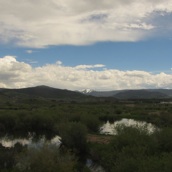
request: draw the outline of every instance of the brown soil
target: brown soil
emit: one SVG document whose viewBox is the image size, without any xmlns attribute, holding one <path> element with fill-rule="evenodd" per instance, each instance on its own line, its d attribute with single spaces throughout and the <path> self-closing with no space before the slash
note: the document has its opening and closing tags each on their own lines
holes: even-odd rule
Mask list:
<svg viewBox="0 0 172 172">
<path fill-rule="evenodd" d="M 111 141 L 112 137 L 113 136 L 100 135 L 88 134 L 87 137 L 87 141 L 89 142 L 96 143 L 107 144 Z"/>
</svg>

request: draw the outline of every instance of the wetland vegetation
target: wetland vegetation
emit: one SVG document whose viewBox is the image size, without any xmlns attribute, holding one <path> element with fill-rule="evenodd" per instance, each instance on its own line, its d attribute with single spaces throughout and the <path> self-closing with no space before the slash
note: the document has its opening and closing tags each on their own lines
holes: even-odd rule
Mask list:
<svg viewBox="0 0 172 172">
<path fill-rule="evenodd" d="M 66 172 L 71 171 L 82 172 L 88 172 L 92 170 L 86 164 L 86 160 L 90 159 L 96 164 L 101 165 L 102 169 L 107 172 L 154 172 L 170 172 L 172 168 L 172 105 L 170 99 L 126 100 L 119 100 L 111 98 L 97 98 L 89 97 L 83 98 L 82 96 L 76 100 L 34 97 L 15 96 L 10 98 L 3 96 L 0 97 L 0 134 L 2 139 L 5 135 L 20 139 L 28 137 L 28 133 L 34 133 L 34 139 L 44 136 L 47 140 L 51 140 L 57 135 L 61 137 L 61 142 L 60 146 L 49 144 L 45 142 L 40 146 L 34 146 L 22 145 L 21 142 L 15 142 L 12 147 L 6 147 L 0 142 L 0 168 L 2 172 L 11 172 L 19 171 L 28 172 L 32 171 L 43 172 Z M 146 127 L 120 126 L 117 127 L 118 134 L 114 135 L 104 135 L 100 134 L 100 127 L 108 121 L 113 123 L 124 118 L 150 123 L 158 128 L 150 134 Z"/>
</svg>

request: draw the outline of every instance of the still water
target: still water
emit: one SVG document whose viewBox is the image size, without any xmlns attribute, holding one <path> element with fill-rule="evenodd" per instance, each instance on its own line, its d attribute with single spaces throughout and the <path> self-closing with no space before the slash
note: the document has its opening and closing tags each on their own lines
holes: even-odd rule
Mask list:
<svg viewBox="0 0 172 172">
<path fill-rule="evenodd" d="M 109 121 L 108 121 L 101 127 L 100 128 L 100 134 L 112 135 L 116 135 L 117 133 L 117 129 L 119 126 L 134 127 L 140 129 L 138 128 L 142 129 L 146 129 L 150 135 L 152 133 L 156 130 L 156 128 L 153 124 L 145 122 L 146 121 L 137 121 L 133 119 L 128 119 L 124 118 L 118 121 L 113 122 L 115 123 L 109 123 Z"/>
<path fill-rule="evenodd" d="M 36 139 L 35 138 L 35 134 L 33 133 L 28 133 L 28 136 L 24 138 L 16 138 L 12 136 L 6 135 L 5 136 L 0 138 L 0 143 L 3 147 L 10 148 L 14 147 L 17 144 L 21 144 L 19 145 L 26 146 L 36 148 L 41 147 L 46 144 L 51 145 L 60 146 L 61 142 L 61 138 L 58 136 L 56 136 L 49 140 L 43 135 Z"/>
<path fill-rule="evenodd" d="M 58 147 L 60 146 L 61 142 L 61 138 L 58 136 L 54 136 L 53 138 L 49 139 L 48 139 L 43 135 L 42 135 L 39 137 L 37 137 L 35 133 L 28 133 L 28 136 L 24 138 L 17 137 L 17 138 L 12 136 L 6 135 L 0 138 L 0 143 L 3 147 L 8 148 L 16 147 L 14 146 L 17 144 L 19 144 L 23 146 L 27 146 L 29 148 L 40 148 L 44 146 L 45 144 L 48 145 L 54 145 Z M 117 132 L 117 128 L 120 126 L 130 126 L 138 128 L 143 128 L 147 130 L 150 134 L 154 132 L 156 129 L 156 128 L 153 124 L 144 122 L 145 121 L 135 121 L 137 120 L 123 118 L 122 120 L 116 121 L 113 123 L 109 123 L 109 121 L 108 121 L 100 127 L 100 134 L 113 135 L 119 134 Z M 105 170 L 98 164 L 94 163 L 91 159 L 87 159 L 86 166 L 93 172 L 105 172 Z"/>
<path fill-rule="evenodd" d="M 60 146 L 61 142 L 61 138 L 58 136 L 57 135 L 55 136 L 51 139 L 45 139 L 47 138 L 43 135 L 36 139 L 35 138 L 35 133 L 28 133 L 28 136 L 24 138 L 17 138 L 12 136 L 6 135 L 0 138 L 0 143 L 3 147 L 10 148 L 14 147 L 17 143 L 21 144 L 23 146 L 33 147 L 38 148 L 36 147 L 41 147 L 46 144 L 58 146 Z M 150 134 L 154 132 L 157 129 L 153 124 L 144 122 L 145 121 L 135 121 L 137 120 L 123 118 L 122 120 L 116 121 L 113 123 L 109 123 L 109 121 L 108 121 L 100 127 L 100 134 L 112 135 L 116 135 L 117 133 L 117 128 L 120 126 L 125 126 L 129 127 L 130 126 L 138 128 L 143 128 L 147 130 Z"/>
</svg>

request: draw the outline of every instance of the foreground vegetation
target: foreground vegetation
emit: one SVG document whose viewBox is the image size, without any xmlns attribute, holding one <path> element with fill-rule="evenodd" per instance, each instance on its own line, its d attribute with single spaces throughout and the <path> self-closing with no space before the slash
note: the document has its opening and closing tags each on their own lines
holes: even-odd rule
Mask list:
<svg viewBox="0 0 172 172">
<path fill-rule="evenodd" d="M 138 129 L 130 127 L 123 128 L 119 130 L 119 134 L 113 137 L 112 141 L 108 144 L 100 144 L 92 143 L 90 146 L 92 158 L 97 163 L 102 165 L 106 171 L 111 172 L 166 172 L 170 172 L 172 168 L 172 128 L 165 128 L 150 135 L 148 133 L 145 129 Z"/>
<path fill-rule="evenodd" d="M 34 132 L 38 134 L 44 134 L 48 139 L 55 135 L 60 135 L 62 138 L 62 144 L 60 148 L 52 147 L 45 145 L 40 148 L 27 148 L 17 144 L 11 149 L 0 147 L 0 167 L 1 171 L 31 171 L 52 172 L 57 171 L 61 172 L 76 171 L 91 171 L 84 165 L 87 158 L 92 159 L 95 163 L 99 164 L 108 172 L 125 172 L 135 171 L 142 172 L 157 171 L 170 172 L 172 168 L 171 162 L 172 160 L 172 104 L 168 103 L 162 103 L 164 100 L 145 100 L 119 101 L 106 98 L 107 99 L 97 98 L 97 99 L 84 102 L 74 101 L 63 101 L 52 99 L 47 99 L 35 98 L 31 99 L 27 98 L 22 100 L 14 99 L 6 101 L 0 101 L 0 132 L 2 137 L 6 133 L 14 135 L 26 135 L 30 132 Z M 91 134 L 99 138 L 99 127 L 108 120 L 111 122 L 122 119 L 122 118 L 126 118 L 139 120 L 149 122 L 155 125 L 160 129 L 150 135 L 145 128 L 138 129 L 130 127 L 131 128 L 119 127 L 117 136 L 113 136 L 103 143 L 89 140 L 88 137 Z"/>
</svg>

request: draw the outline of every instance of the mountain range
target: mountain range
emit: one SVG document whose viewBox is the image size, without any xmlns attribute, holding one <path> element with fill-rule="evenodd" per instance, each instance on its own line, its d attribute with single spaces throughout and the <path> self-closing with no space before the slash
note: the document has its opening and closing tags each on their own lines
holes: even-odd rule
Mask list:
<svg viewBox="0 0 172 172">
<path fill-rule="evenodd" d="M 72 91 L 63 89 L 59 89 L 46 86 L 38 86 L 34 87 L 31 87 L 19 89 L 11 89 L 1 88 L 0 91 L 0 97 L 1 101 L 4 100 L 14 98 L 22 99 L 23 98 L 44 98 L 66 100 L 77 100 L 92 99 L 101 98 L 99 97 L 105 98 L 112 97 L 110 98 L 121 99 L 157 99 L 172 98 L 172 89 L 151 89 L 131 90 L 126 90 L 106 91 L 94 91 L 89 89 L 80 91 Z"/>
<path fill-rule="evenodd" d="M 83 94 L 92 96 L 97 97 L 113 97 L 117 99 L 149 99 L 153 98 L 157 99 L 164 98 L 172 98 L 172 89 L 140 89 L 136 90 L 123 90 L 105 91 L 96 91 L 92 90 L 86 91 L 82 91 Z"/>
<path fill-rule="evenodd" d="M 9 99 L 9 98 L 14 99 L 18 99 L 35 98 L 54 99 L 67 100 L 73 100 L 82 99 L 89 96 L 84 95 L 81 93 L 68 90 L 63 89 L 59 89 L 46 86 L 35 86 L 37 87 L 32 87 L 17 89 L 8 89 L 4 88 L 0 89 L 0 99 Z"/>
</svg>

